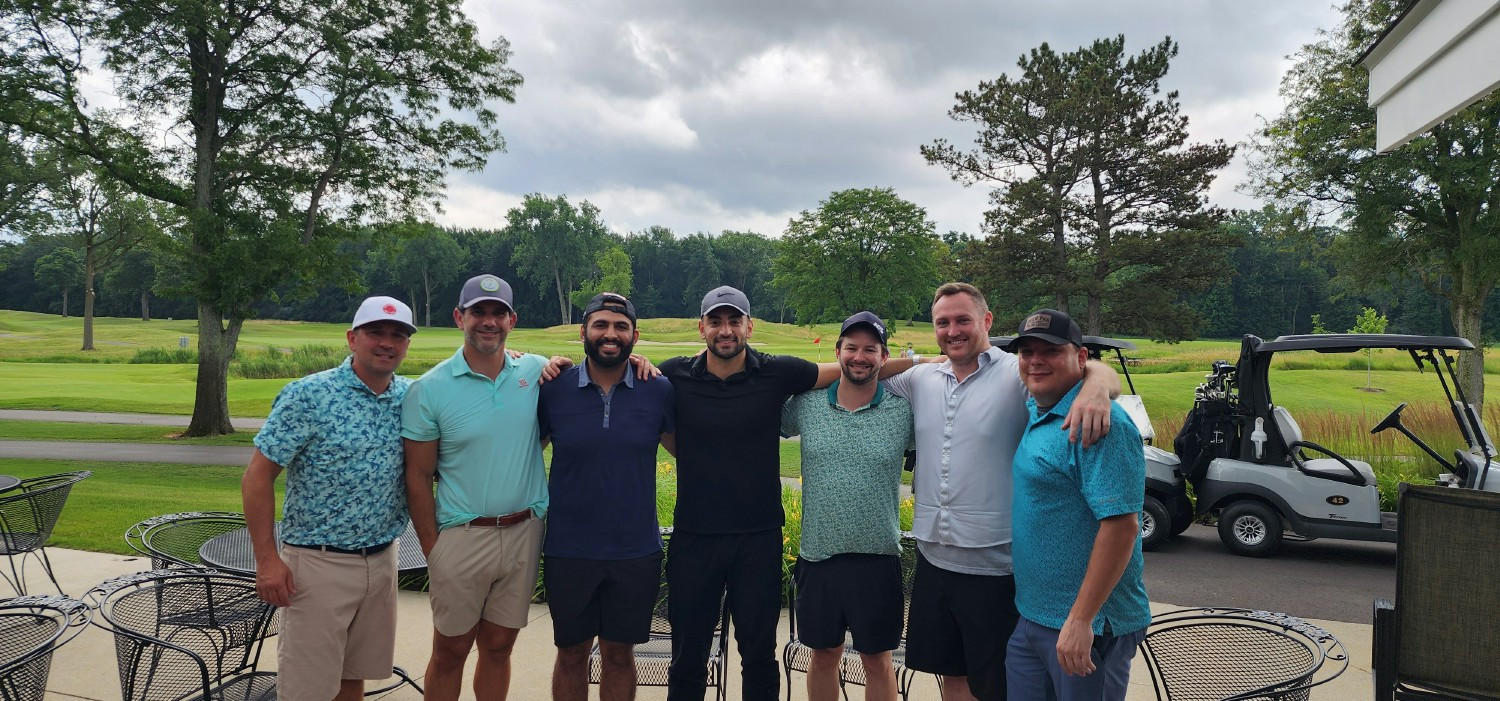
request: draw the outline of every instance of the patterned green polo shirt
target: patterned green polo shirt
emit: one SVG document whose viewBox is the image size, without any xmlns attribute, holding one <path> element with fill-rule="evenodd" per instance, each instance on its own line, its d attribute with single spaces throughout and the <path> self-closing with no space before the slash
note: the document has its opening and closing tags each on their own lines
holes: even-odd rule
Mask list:
<svg viewBox="0 0 1500 701">
<path fill-rule="evenodd" d="M 804 392 L 791 397 L 782 408 L 782 433 L 788 437 L 801 434 L 802 512 L 800 558 L 811 561 L 823 560 L 837 554 L 852 553 L 899 555 L 898 499 L 903 456 L 913 443 L 912 410 L 906 399 L 879 388 L 870 404 L 850 412 L 837 404 L 838 381 L 827 389 Z"/>
</svg>

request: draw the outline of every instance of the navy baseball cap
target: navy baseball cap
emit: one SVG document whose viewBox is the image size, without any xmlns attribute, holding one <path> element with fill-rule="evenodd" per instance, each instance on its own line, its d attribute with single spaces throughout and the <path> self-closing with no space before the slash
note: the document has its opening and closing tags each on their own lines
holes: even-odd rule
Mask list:
<svg viewBox="0 0 1500 701">
<path fill-rule="evenodd" d="M 1038 338 L 1054 345 L 1061 345 L 1070 343 L 1083 348 L 1083 340 L 1080 327 L 1064 312 L 1045 308 L 1036 311 L 1029 315 L 1021 322 L 1016 337 L 1003 349 L 1009 352 L 1014 352 L 1023 338 L 1030 337 Z"/>
<path fill-rule="evenodd" d="M 613 311 L 627 316 L 633 324 L 637 321 L 637 313 L 631 302 L 623 296 L 612 292 L 603 292 L 594 296 L 587 304 L 584 310 L 584 321 L 586 322 L 591 314 L 598 311 Z"/>
<path fill-rule="evenodd" d="M 477 302 L 491 300 L 501 302 L 509 309 L 514 311 L 513 293 L 510 285 L 499 277 L 489 274 L 482 274 L 473 277 L 466 281 L 461 291 L 458 305 L 458 309 L 466 309 Z"/>
<path fill-rule="evenodd" d="M 845 319 L 840 330 L 839 338 L 842 339 L 852 328 L 860 326 L 867 326 L 874 332 L 881 343 L 882 347 L 886 347 L 887 337 L 887 330 L 882 320 L 872 312 L 866 311 L 861 311 Z"/>
<path fill-rule="evenodd" d="M 750 306 L 748 298 L 743 292 L 733 287 L 725 285 L 712 290 L 702 299 L 700 317 L 706 316 L 713 310 L 723 306 L 729 306 L 737 310 L 746 317 L 750 317 Z"/>
</svg>

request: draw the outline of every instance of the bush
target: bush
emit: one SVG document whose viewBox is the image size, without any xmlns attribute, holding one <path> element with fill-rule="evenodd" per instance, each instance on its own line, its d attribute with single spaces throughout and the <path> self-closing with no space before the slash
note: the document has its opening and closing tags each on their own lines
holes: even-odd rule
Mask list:
<svg viewBox="0 0 1500 701">
<path fill-rule="evenodd" d="M 248 379 L 270 379 L 297 378 L 331 368 L 340 364 L 348 354 L 346 349 L 332 346 L 306 345 L 293 349 L 285 350 L 269 346 L 259 353 L 248 353 L 230 363 L 230 375 Z"/>
<path fill-rule="evenodd" d="M 137 350 L 128 362 L 132 364 L 196 364 L 198 360 L 196 349 L 170 349 L 159 347 L 150 348 Z"/>
</svg>

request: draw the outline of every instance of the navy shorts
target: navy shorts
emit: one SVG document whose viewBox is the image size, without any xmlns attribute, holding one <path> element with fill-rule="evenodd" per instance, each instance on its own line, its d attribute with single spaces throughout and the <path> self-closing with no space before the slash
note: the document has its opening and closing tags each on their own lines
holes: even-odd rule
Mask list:
<svg viewBox="0 0 1500 701">
<path fill-rule="evenodd" d="M 1124 701 L 1130 677 L 1130 667 L 1138 645 L 1145 637 L 1146 629 L 1120 635 L 1095 635 L 1091 658 L 1096 670 L 1085 676 L 1067 676 L 1058 662 L 1056 648 L 1060 631 L 1045 627 L 1022 617 L 1009 641 L 1006 661 L 1009 696 L 1018 699 L 1056 699 L 1060 701 Z"/>
<path fill-rule="evenodd" d="M 543 574 L 554 631 L 554 642 L 557 647 L 572 647 L 596 637 L 606 641 L 628 644 L 639 644 L 647 641 L 660 587 L 663 555 L 659 552 L 645 557 L 625 560 L 605 560 L 547 557 Z"/>
<path fill-rule="evenodd" d="M 860 653 L 871 654 L 894 650 L 900 642 L 903 620 L 903 598 L 899 556 L 864 554 L 839 554 L 820 561 L 798 560 L 796 571 L 797 597 L 795 601 L 798 639 L 809 648 L 826 649 L 844 646 L 846 632 L 852 635 L 854 649 Z"/>
</svg>

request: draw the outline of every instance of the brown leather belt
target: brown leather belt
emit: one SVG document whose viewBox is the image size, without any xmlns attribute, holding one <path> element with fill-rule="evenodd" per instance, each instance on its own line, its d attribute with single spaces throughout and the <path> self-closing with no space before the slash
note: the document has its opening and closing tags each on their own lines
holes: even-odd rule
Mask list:
<svg viewBox="0 0 1500 701">
<path fill-rule="evenodd" d="M 496 517 L 481 517 L 473 519 L 465 524 L 466 527 L 483 527 L 504 528 L 516 525 L 532 518 L 534 513 L 528 508 L 514 513 Z"/>
</svg>

